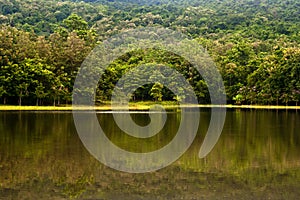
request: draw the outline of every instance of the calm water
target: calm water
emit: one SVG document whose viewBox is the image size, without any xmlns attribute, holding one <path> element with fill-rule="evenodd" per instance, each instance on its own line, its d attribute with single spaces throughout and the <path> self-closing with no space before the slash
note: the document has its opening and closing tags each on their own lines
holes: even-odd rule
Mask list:
<svg viewBox="0 0 300 200">
<path fill-rule="evenodd" d="M 72 113 L 64 112 L 0 112 L 0 199 L 67 199 L 71 198 L 86 199 L 298 199 L 300 195 L 300 111 L 288 110 L 228 110 L 225 125 L 219 141 L 211 153 L 204 159 L 198 159 L 198 152 L 207 129 L 210 118 L 210 110 L 203 110 L 201 114 L 201 122 L 197 137 L 191 147 L 177 162 L 166 168 L 154 172 L 143 174 L 131 174 L 117 171 L 109 168 L 100 163 L 89 154 L 79 139 L 73 122 Z M 136 139 L 121 132 L 115 124 L 111 113 L 98 113 L 98 119 L 109 139 L 122 148 L 131 147 L 127 150 L 134 152 L 149 152 L 168 144 L 174 136 L 180 120 L 178 113 L 170 112 L 164 129 L 157 135 L 148 139 Z M 146 125 L 149 121 L 148 115 L 144 113 L 130 114 L 137 124 Z"/>
</svg>

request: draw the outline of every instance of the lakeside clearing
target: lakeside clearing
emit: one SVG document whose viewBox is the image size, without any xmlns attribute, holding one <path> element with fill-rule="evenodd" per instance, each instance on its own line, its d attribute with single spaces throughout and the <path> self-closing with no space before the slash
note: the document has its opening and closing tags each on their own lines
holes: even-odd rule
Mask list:
<svg viewBox="0 0 300 200">
<path fill-rule="evenodd" d="M 28 106 L 6 105 L 0 105 L 0 111 L 63 111 L 82 110 L 86 110 L 107 111 L 111 111 L 113 107 L 109 104 L 104 104 L 106 105 L 94 106 L 79 106 L 73 107 L 72 105 L 58 106 Z M 211 105 L 190 105 L 186 104 L 188 105 L 182 105 L 182 107 L 187 108 L 202 108 L 223 107 L 237 109 L 296 109 L 296 110 L 300 109 L 300 106 L 287 106 L 265 105 Z M 154 103 L 144 102 L 140 103 L 139 102 L 135 103 L 130 103 L 129 106 L 129 110 L 140 111 L 145 111 L 149 110 L 152 106 L 157 105 Z M 165 109 L 178 109 L 181 105 L 165 103 L 162 103 L 158 105 L 160 105 Z M 123 107 L 116 107 L 118 108 L 114 108 L 114 110 L 121 110 L 125 108 Z"/>
</svg>

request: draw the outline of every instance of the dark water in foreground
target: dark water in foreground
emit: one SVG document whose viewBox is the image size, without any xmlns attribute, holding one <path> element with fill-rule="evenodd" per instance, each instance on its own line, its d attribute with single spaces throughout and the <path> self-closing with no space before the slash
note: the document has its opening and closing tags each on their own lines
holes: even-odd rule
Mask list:
<svg viewBox="0 0 300 200">
<path fill-rule="evenodd" d="M 300 111 L 290 110 L 228 110 L 225 125 L 219 141 L 211 153 L 204 159 L 198 159 L 198 152 L 210 119 L 210 111 L 201 111 L 201 121 L 198 134 L 194 142 L 187 152 L 176 162 L 170 166 L 155 172 L 140 174 L 132 174 L 116 171 L 100 163 L 89 154 L 79 139 L 73 122 L 72 113 L 64 112 L 0 112 L 0 199 L 67 199 L 71 198 L 86 199 L 298 199 L 300 195 Z M 98 113 L 98 119 L 110 139 L 120 147 L 126 147 L 130 144 L 130 151 L 137 152 L 149 152 L 168 144 L 172 139 L 178 126 L 178 113 L 170 112 L 164 129 L 159 134 L 147 140 L 133 138 L 120 132 L 113 120 L 111 113 Z M 146 125 L 149 121 L 148 115 L 144 113 L 130 114 L 139 125 Z"/>
</svg>

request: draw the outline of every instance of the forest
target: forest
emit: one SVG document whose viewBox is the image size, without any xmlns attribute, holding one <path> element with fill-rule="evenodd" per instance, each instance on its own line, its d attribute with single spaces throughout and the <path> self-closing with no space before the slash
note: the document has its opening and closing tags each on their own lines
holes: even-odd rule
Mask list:
<svg viewBox="0 0 300 200">
<path fill-rule="evenodd" d="M 79 68 L 87 56 L 96 46 L 109 37 L 127 30 L 132 30 L 139 27 L 160 26 L 179 31 L 192 38 L 205 48 L 216 64 L 223 78 L 226 91 L 227 103 L 232 104 L 293 105 L 298 105 L 300 100 L 300 2 L 296 0 L 171 0 L 155 0 L 151 1 L 137 0 L 88 0 L 84 1 L 52 0 L 0 0 L 0 104 L 23 105 L 58 105 L 71 103 L 73 86 Z M 115 84 L 127 70 L 145 63 L 164 64 L 179 71 L 191 84 L 201 104 L 209 103 L 209 95 L 206 84 L 200 76 L 196 75 L 192 65 L 177 55 L 153 49 L 139 50 L 128 53 L 112 63 L 99 82 L 97 90 L 96 101 L 101 102 L 109 101 Z M 135 101 L 148 100 L 154 101 L 177 100 L 173 93 L 159 83 L 139 87 L 132 98 Z"/>
</svg>

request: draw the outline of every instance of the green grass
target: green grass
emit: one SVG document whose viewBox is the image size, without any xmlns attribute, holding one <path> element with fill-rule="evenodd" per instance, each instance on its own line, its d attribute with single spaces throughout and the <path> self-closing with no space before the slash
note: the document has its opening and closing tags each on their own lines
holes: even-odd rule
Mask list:
<svg viewBox="0 0 300 200">
<path fill-rule="evenodd" d="M 280 106 L 274 105 L 226 105 L 227 108 L 246 108 L 261 109 L 300 109 L 300 106 L 286 106 L 278 105 Z"/>
<path fill-rule="evenodd" d="M 0 105 L 0 110 L 5 111 L 61 111 L 84 110 L 97 110 L 101 111 L 110 110 L 112 109 L 110 102 L 103 102 L 103 104 L 90 107 L 84 106 L 80 107 L 80 106 L 74 108 L 72 105 L 52 106 L 27 106 L 7 105 Z M 221 107 L 241 109 L 250 109 L 248 108 L 255 109 L 300 109 L 300 106 L 287 106 L 265 105 L 229 105 L 229 104 L 224 106 L 216 105 L 197 105 L 187 104 L 181 106 L 186 107 L 197 107 L 202 108 Z M 140 102 L 130 102 L 129 105 L 129 109 L 132 110 L 149 110 L 152 106 L 157 104 L 161 105 L 166 109 L 175 109 L 180 107 L 177 103 L 178 102 L 170 101 L 156 102 L 150 101 L 142 101 Z M 122 107 L 118 107 L 115 109 L 122 109 Z"/>
</svg>

